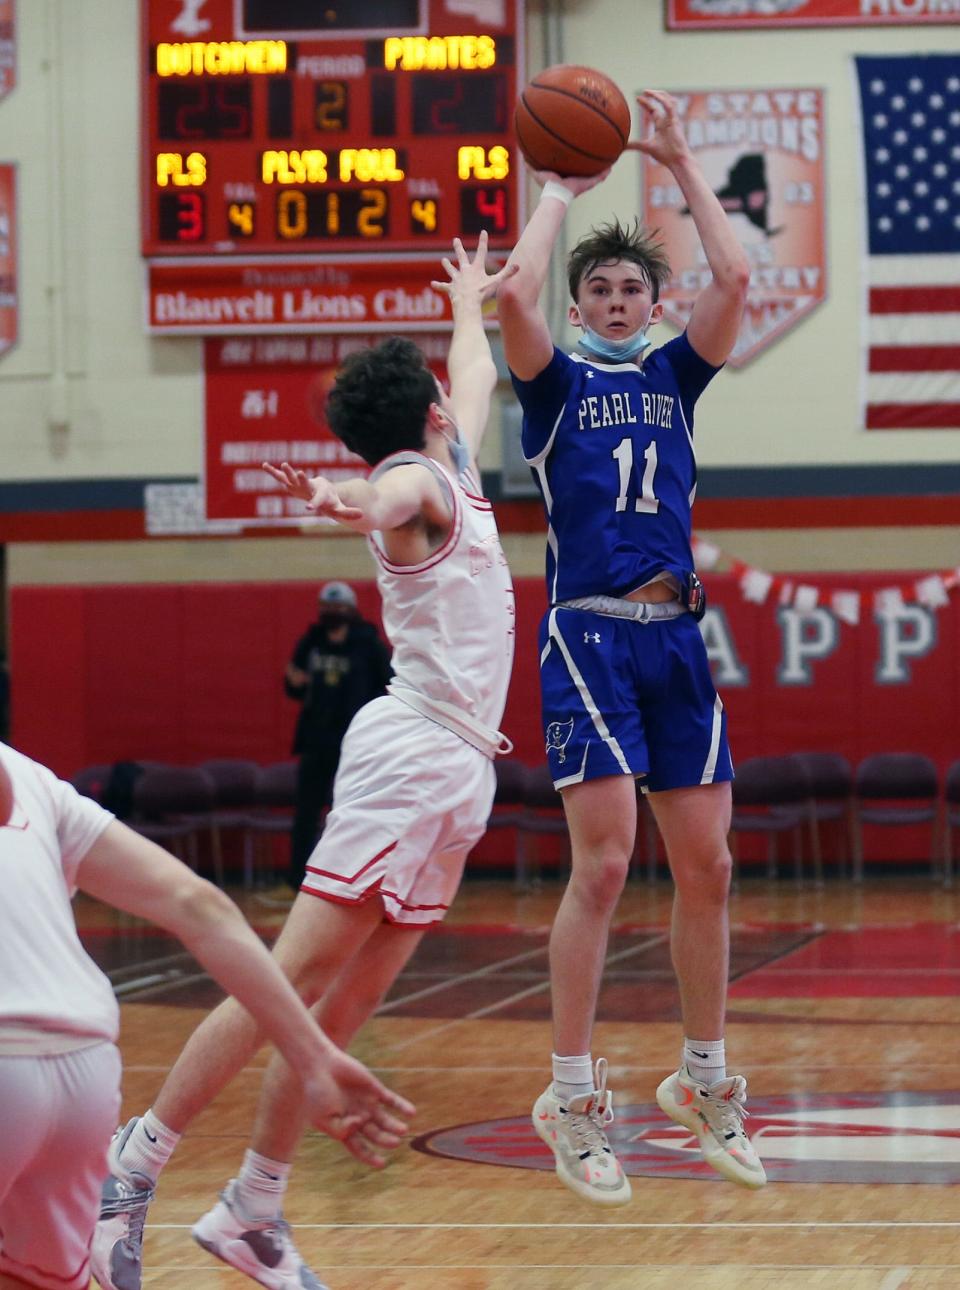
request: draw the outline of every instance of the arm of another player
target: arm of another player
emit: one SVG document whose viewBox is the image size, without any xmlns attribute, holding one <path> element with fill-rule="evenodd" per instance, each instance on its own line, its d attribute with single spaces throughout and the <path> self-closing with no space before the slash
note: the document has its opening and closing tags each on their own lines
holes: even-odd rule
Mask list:
<svg viewBox="0 0 960 1290">
<path fill-rule="evenodd" d="M 437 525 L 449 524 L 453 514 L 433 473 L 415 464 L 397 465 L 375 482 L 358 478 L 334 484 L 322 476 L 311 477 L 284 461 L 279 468 L 264 462 L 263 467 L 289 494 L 306 502 L 310 511 L 333 519 L 355 532 L 365 534 L 398 528 L 422 515 Z"/>
<path fill-rule="evenodd" d="M 301 1078 L 311 1121 L 332 1137 L 351 1140 L 345 1144 L 369 1164 L 382 1165 L 383 1159 L 369 1144 L 385 1148 L 396 1146 L 406 1127 L 403 1118 L 413 1115 L 413 1106 L 381 1084 L 367 1069 L 336 1047 L 313 1020 L 296 991 L 228 896 L 157 846 L 116 820 L 109 824 L 80 862 L 75 879 L 80 889 L 124 911 L 147 919 L 177 936 L 215 980 L 247 1010 Z"/>
<path fill-rule="evenodd" d="M 549 364 L 553 354 L 553 341 L 539 301 L 549 270 L 550 259 L 569 204 L 562 196 L 563 190 L 570 194 L 570 199 L 598 185 L 610 173 L 608 168 L 598 175 L 590 177 L 562 177 L 548 172 L 532 172 L 538 183 L 550 185 L 541 196 L 508 261 L 508 266 L 517 266 L 516 275 L 504 281 L 497 294 L 497 310 L 508 367 L 521 380 L 530 381 Z"/>
<path fill-rule="evenodd" d="M 436 281 L 431 284 L 451 297 L 454 325 L 447 363 L 450 382 L 450 398 L 459 430 L 473 458 L 477 455 L 487 424 L 491 397 L 497 381 L 497 375 L 482 317 L 482 305 L 508 277 L 515 273 L 517 266 L 506 266 L 494 274 L 487 274 L 485 264 L 488 240 L 485 230 L 479 237 L 474 259 L 470 259 L 459 238 L 453 241 L 457 264 L 445 257 L 442 262 L 450 281 Z"/>
<path fill-rule="evenodd" d="M 646 91 L 637 98 L 650 132 L 635 147 L 670 169 L 682 192 L 698 232 L 713 279 L 697 297 L 686 330 L 691 345 L 702 358 L 716 367 L 724 363 L 732 350 L 739 332 L 750 276 L 749 261 L 734 232 L 732 224 L 690 150 L 678 119 L 675 101 L 666 92 Z"/>
</svg>

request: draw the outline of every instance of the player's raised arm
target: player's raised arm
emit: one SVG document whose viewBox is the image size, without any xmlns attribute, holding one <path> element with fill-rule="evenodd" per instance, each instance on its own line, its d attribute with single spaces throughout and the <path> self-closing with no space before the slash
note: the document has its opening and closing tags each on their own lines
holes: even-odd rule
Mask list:
<svg viewBox="0 0 960 1290">
<path fill-rule="evenodd" d="M 550 259 L 566 214 L 567 207 L 574 197 L 598 185 L 609 173 L 609 168 L 594 177 L 563 177 L 547 172 L 533 172 L 535 179 L 544 186 L 540 199 L 509 258 L 508 266 L 516 266 L 516 273 L 504 281 L 497 294 L 498 315 L 507 362 L 512 372 L 522 380 L 530 380 L 546 367 L 553 355 L 553 341 L 539 301 L 549 270 Z"/>
<path fill-rule="evenodd" d="M 389 471 L 374 483 L 358 478 L 334 484 L 321 475 L 311 477 L 284 461 L 279 467 L 263 462 L 263 467 L 290 495 L 305 501 L 311 513 L 331 518 L 357 533 L 385 532 L 400 527 L 422 514 L 438 523 L 450 523 L 450 509 L 435 478 L 427 471 L 415 465 L 400 465 Z"/>
<path fill-rule="evenodd" d="M 700 356 L 716 366 L 726 362 L 738 335 L 750 277 L 750 264 L 728 217 L 690 150 L 679 121 L 674 100 L 665 92 L 650 90 L 638 95 L 638 104 L 644 116 L 646 135 L 635 147 L 669 169 L 680 187 L 698 232 L 713 279 L 698 296 L 686 329 L 689 341 Z"/>
<path fill-rule="evenodd" d="M 449 281 L 435 281 L 432 285 L 450 296 L 453 311 L 454 325 L 447 363 L 450 385 L 450 399 L 461 435 L 473 458 L 477 454 L 487 423 L 491 396 L 496 384 L 497 374 L 483 322 L 481 303 L 496 292 L 499 286 L 516 272 L 516 266 L 506 266 L 496 273 L 488 274 L 485 267 L 488 239 L 485 230 L 480 235 L 472 261 L 459 238 L 454 241 L 455 265 L 447 256 L 441 261 L 448 275 Z"/>
</svg>

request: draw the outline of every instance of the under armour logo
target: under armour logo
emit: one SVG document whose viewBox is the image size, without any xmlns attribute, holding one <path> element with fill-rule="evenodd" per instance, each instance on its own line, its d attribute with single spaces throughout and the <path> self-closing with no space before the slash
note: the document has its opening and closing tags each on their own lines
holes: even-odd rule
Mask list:
<svg viewBox="0 0 960 1290">
<path fill-rule="evenodd" d="M 601 639 L 599 632 L 584 632 L 584 643 L 600 643 Z"/>
<path fill-rule="evenodd" d="M 594 372 L 588 369 L 585 374 L 587 379 L 592 379 L 594 376 Z"/>
</svg>

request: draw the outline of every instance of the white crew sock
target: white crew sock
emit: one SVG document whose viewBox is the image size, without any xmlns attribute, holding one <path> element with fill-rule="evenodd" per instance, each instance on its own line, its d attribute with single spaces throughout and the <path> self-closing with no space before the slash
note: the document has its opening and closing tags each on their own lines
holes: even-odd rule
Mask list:
<svg viewBox="0 0 960 1290">
<path fill-rule="evenodd" d="M 291 1163 L 274 1160 L 247 1149 L 233 1192 L 247 1218 L 262 1220 L 278 1217 L 282 1213 L 283 1201 L 292 1167 Z"/>
<path fill-rule="evenodd" d="M 140 1118 L 123 1147 L 119 1160 L 125 1170 L 145 1175 L 155 1183 L 162 1169 L 166 1164 L 182 1136 L 172 1131 L 155 1116 L 151 1108 Z"/>
<path fill-rule="evenodd" d="M 685 1037 L 683 1045 L 682 1061 L 691 1077 L 696 1081 L 707 1086 L 725 1078 L 726 1073 L 725 1052 L 725 1043 L 723 1039 L 712 1041 L 702 1041 Z"/>
<path fill-rule="evenodd" d="M 577 1056 L 564 1056 L 552 1055 L 553 1082 L 555 1092 L 565 1102 L 576 1096 L 591 1093 L 594 1089 L 594 1072 L 591 1053 Z"/>
</svg>

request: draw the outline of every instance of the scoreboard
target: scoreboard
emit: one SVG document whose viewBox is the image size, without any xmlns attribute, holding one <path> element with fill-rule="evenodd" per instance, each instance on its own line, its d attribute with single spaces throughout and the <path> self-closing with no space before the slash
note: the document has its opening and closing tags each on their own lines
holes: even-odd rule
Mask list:
<svg viewBox="0 0 960 1290">
<path fill-rule="evenodd" d="M 512 248 L 520 227 L 518 159 L 512 124 L 522 57 L 522 0 L 171 0 L 142 0 L 142 250 L 145 257 L 225 257 L 370 253 L 447 252 L 458 234 L 470 240 L 486 228 L 493 248 Z"/>
</svg>

